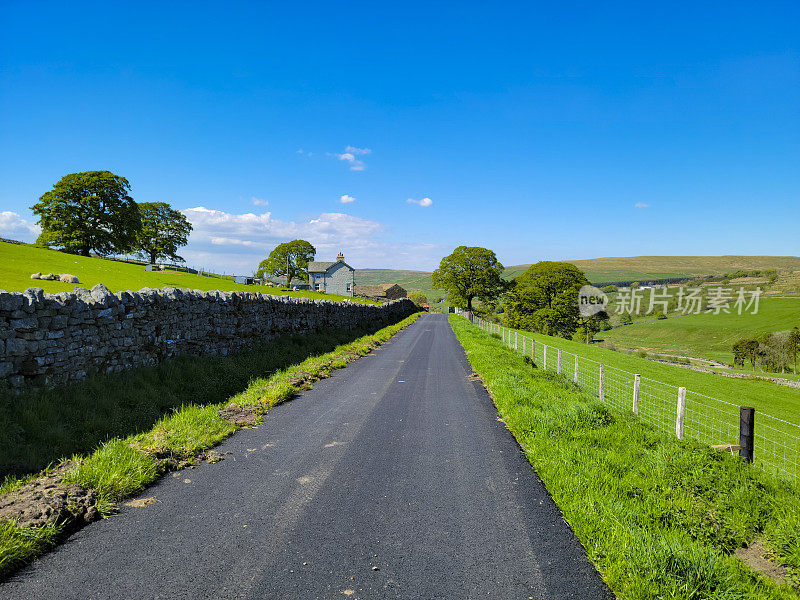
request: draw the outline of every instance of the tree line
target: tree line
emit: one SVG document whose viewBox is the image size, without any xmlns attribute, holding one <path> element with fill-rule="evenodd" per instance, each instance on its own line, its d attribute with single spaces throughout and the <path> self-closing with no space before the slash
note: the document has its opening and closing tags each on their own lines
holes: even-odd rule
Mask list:
<svg viewBox="0 0 800 600">
<path fill-rule="evenodd" d="M 793 367 L 793 373 L 797 373 L 798 354 L 800 353 L 800 329 L 796 326 L 789 331 L 766 333 L 757 337 L 740 339 L 733 344 L 732 349 L 734 357 L 734 365 L 744 367 L 746 362 L 750 363 L 753 370 L 758 366 L 765 371 L 785 373 L 791 364 Z"/>
<path fill-rule="evenodd" d="M 163 202 L 136 203 L 130 195 L 130 184 L 126 178 L 107 171 L 87 171 L 64 176 L 30 208 L 38 217 L 42 231 L 37 240 L 38 245 L 89 257 L 91 252 L 102 255 L 134 253 L 154 263 L 160 258 L 183 262 L 183 258 L 177 254 L 179 248 L 187 244 L 192 227 L 185 215 Z"/>
<path fill-rule="evenodd" d="M 589 317 L 581 316 L 578 306 L 578 295 L 580 288 L 590 284 L 584 273 L 574 265 L 564 262 L 542 261 L 530 266 L 522 275 L 510 281 L 502 279 L 504 268 L 493 251 L 479 247 L 458 246 L 453 253 L 443 258 L 432 276 L 433 286 L 447 291 L 450 303 L 468 311 L 474 311 L 473 301 L 478 300 L 481 304 L 481 310 L 485 312 L 503 302 L 504 320 L 508 326 L 554 336 L 589 341 L 596 332 L 609 327 L 608 314 L 604 311 Z"/>
</svg>

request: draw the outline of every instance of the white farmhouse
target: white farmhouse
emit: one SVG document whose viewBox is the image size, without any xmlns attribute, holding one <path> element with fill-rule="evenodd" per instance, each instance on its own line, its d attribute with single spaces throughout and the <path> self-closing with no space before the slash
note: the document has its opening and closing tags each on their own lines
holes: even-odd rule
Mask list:
<svg viewBox="0 0 800 600">
<path fill-rule="evenodd" d="M 309 285 L 312 290 L 317 291 L 347 296 L 353 296 L 354 282 L 354 274 L 355 270 L 345 262 L 343 254 L 340 251 L 335 262 L 309 262 L 308 266 L 309 280 Z"/>
</svg>

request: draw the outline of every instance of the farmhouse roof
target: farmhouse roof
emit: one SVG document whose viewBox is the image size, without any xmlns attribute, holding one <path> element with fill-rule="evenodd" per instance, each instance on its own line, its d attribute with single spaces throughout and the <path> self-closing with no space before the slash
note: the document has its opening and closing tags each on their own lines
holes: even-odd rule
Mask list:
<svg viewBox="0 0 800 600">
<path fill-rule="evenodd" d="M 368 296 L 383 296 L 390 290 L 396 287 L 400 290 L 405 290 L 396 284 L 380 284 L 378 285 L 356 285 L 354 291 L 356 294 Z"/>
<path fill-rule="evenodd" d="M 331 262 L 321 262 L 313 261 L 308 263 L 308 273 L 320 273 L 327 272 L 330 268 L 339 263 L 344 265 L 351 270 L 356 270 L 342 260 L 338 260 Z"/>
<path fill-rule="evenodd" d="M 308 272 L 326 272 L 329 268 L 335 264 L 335 262 L 321 262 L 313 261 L 308 263 Z"/>
</svg>

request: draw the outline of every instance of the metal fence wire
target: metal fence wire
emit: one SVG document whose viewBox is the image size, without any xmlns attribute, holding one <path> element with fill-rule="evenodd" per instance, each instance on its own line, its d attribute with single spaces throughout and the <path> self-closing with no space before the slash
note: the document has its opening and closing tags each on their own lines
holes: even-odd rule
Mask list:
<svg viewBox="0 0 800 600">
<path fill-rule="evenodd" d="M 676 435 L 679 439 L 690 438 L 712 446 L 735 447 L 739 444 L 740 406 L 693 391 L 654 380 L 551 346 L 533 338 L 473 315 L 472 323 L 490 333 L 497 334 L 508 347 L 529 357 L 538 368 L 557 372 L 575 382 L 582 390 L 594 394 L 615 408 L 622 410 L 632 410 L 638 417 L 658 430 Z M 754 463 L 769 472 L 796 485 L 800 474 L 800 426 L 758 410 L 755 442 Z"/>
</svg>

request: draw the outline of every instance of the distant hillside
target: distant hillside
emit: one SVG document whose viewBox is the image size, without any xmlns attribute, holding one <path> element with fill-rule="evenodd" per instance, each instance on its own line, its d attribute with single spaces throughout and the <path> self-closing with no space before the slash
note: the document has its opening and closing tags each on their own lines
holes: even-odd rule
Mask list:
<svg viewBox="0 0 800 600">
<path fill-rule="evenodd" d="M 730 256 L 649 256 L 627 257 L 608 257 L 592 259 L 567 261 L 577 266 L 586 273 L 588 279 L 594 283 L 603 283 L 617 281 L 661 279 L 707 275 L 720 275 L 741 270 L 764 270 L 773 269 L 787 274 L 800 271 L 800 257 L 780 256 Z M 509 266 L 504 274 L 508 277 L 513 278 L 524 272 L 530 265 Z"/>
<path fill-rule="evenodd" d="M 385 283 L 398 284 L 408 291 L 416 290 L 421 291 L 430 299 L 432 299 L 443 295 L 443 291 L 434 289 L 431 280 L 431 272 L 424 271 L 381 269 L 357 269 L 355 275 L 356 281 L 356 285 L 375 285 Z"/>
<path fill-rule="evenodd" d="M 782 292 L 793 293 L 800 291 L 800 257 L 778 256 L 732 256 L 659 256 L 613 257 L 568 261 L 583 270 L 592 283 L 604 283 L 621 281 L 665 279 L 706 275 L 720 275 L 741 270 L 778 270 L 781 276 L 776 285 Z M 431 273 L 423 271 L 380 269 L 358 269 L 356 275 L 357 281 L 365 284 L 396 283 L 408 290 L 420 290 L 429 294 L 435 293 L 430 279 Z M 506 266 L 504 276 L 510 279 L 521 275 L 531 264 Z"/>
</svg>

